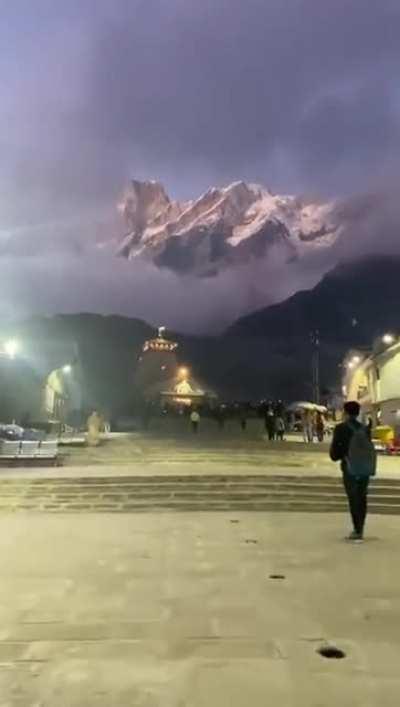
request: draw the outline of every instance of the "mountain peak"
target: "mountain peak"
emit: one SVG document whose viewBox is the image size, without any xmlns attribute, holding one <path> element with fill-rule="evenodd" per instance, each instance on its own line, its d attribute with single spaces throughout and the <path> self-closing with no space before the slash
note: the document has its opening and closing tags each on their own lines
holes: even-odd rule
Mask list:
<svg viewBox="0 0 400 707">
<path fill-rule="evenodd" d="M 199 275 L 214 274 L 225 267 L 268 255 L 270 248 L 280 247 L 291 258 L 302 255 L 304 251 L 312 247 L 326 247 L 332 244 L 337 237 L 338 229 L 334 221 L 334 202 L 322 202 L 304 201 L 297 196 L 275 195 L 262 185 L 237 181 L 222 187 L 211 187 L 198 198 L 184 202 L 172 201 L 161 183 L 154 181 L 142 182 L 133 178 L 125 192 L 119 208 L 124 220 L 126 232 L 118 250 L 119 254 L 129 258 L 144 257 L 152 260 L 159 266 L 178 271 L 192 272 Z"/>
</svg>

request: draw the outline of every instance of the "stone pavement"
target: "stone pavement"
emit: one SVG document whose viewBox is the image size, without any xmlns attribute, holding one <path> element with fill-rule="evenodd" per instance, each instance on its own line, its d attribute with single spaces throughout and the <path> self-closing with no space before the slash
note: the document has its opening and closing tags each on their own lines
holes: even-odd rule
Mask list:
<svg viewBox="0 0 400 707">
<path fill-rule="evenodd" d="M 328 455 L 328 445 L 306 445 L 299 442 L 268 443 L 261 436 L 241 434 L 234 436 L 199 436 L 194 439 L 189 433 L 178 438 L 164 436 L 154 436 L 134 433 L 121 435 L 113 435 L 96 448 L 80 447 L 76 448 L 64 447 L 61 452 L 65 457 L 63 466 L 58 468 L 12 467 L 0 466 L 0 478 L 45 478 L 68 477 L 72 478 L 110 476 L 186 476 L 199 475 L 250 476 L 261 475 L 310 476 L 340 478 L 339 466 L 331 462 Z M 378 477 L 384 479 L 400 479 L 400 457 L 379 456 Z"/>
<path fill-rule="evenodd" d="M 128 515 L 0 515 L 0 562 L 2 570 L 0 589 L 0 707 L 267 707 L 398 707 L 400 691 L 400 573 L 398 561 L 399 518 L 376 516 L 370 519 L 368 542 L 358 547 L 343 543 L 344 515 L 256 514 L 252 513 L 150 514 Z M 332 645 L 347 654 L 342 660 L 322 658 L 316 651 Z"/>
</svg>

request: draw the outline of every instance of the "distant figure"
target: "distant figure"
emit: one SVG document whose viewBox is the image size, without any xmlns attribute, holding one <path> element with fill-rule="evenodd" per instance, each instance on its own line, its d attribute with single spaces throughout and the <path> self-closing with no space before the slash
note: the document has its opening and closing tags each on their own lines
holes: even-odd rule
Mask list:
<svg viewBox="0 0 400 707">
<path fill-rule="evenodd" d="M 220 430 L 223 430 L 225 426 L 225 413 L 223 409 L 222 408 L 218 408 L 216 415 L 217 420 Z"/>
<path fill-rule="evenodd" d="M 243 410 L 240 415 L 240 424 L 242 431 L 246 431 L 247 427 L 247 419 L 246 412 Z"/>
<path fill-rule="evenodd" d="M 275 422 L 275 426 L 276 436 L 278 440 L 283 441 L 285 432 L 285 423 L 283 418 L 280 414 L 276 419 Z"/>
<path fill-rule="evenodd" d="M 313 422 L 311 414 L 309 410 L 305 410 L 302 415 L 302 424 L 303 438 L 304 442 L 309 443 L 313 443 Z"/>
<path fill-rule="evenodd" d="M 97 411 L 93 411 L 89 417 L 87 421 L 87 427 L 88 431 L 87 438 L 89 446 L 98 446 L 100 442 L 100 434 L 102 427 L 103 423 L 102 419 L 100 415 Z"/>
<path fill-rule="evenodd" d="M 265 423 L 269 441 L 274 441 L 276 432 L 275 418 L 274 414 L 270 411 L 269 411 L 265 419 Z"/>
<path fill-rule="evenodd" d="M 340 461 L 343 474 L 343 481 L 349 504 L 350 511 L 353 523 L 353 530 L 346 540 L 362 543 L 367 512 L 367 499 L 370 477 L 376 474 L 376 453 L 367 428 L 357 420 L 360 413 L 360 406 L 358 402 L 354 401 L 345 403 L 344 410 L 344 422 L 336 426 L 330 450 L 331 461 Z"/>
<path fill-rule="evenodd" d="M 317 412 L 315 424 L 316 434 L 317 438 L 319 442 L 323 442 L 324 441 L 325 431 L 325 421 L 323 416 L 321 412 Z"/>
<path fill-rule="evenodd" d="M 200 421 L 200 417 L 199 413 L 195 410 L 193 410 L 190 416 L 191 427 L 194 434 L 198 433 L 198 430 Z"/>
</svg>

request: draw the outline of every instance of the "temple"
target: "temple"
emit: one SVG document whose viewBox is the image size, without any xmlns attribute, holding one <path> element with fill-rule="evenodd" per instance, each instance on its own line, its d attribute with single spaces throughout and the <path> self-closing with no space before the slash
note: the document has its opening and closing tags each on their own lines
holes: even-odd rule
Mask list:
<svg viewBox="0 0 400 707">
<path fill-rule="evenodd" d="M 216 399 L 216 395 L 204 385 L 195 379 L 189 367 L 180 363 L 178 359 L 179 344 L 165 336 L 165 327 L 159 327 L 156 338 L 145 341 L 139 358 L 135 376 L 135 392 L 149 402 L 159 402 L 162 407 L 167 407 L 171 405 L 180 407 L 187 406 L 209 404 Z"/>
</svg>

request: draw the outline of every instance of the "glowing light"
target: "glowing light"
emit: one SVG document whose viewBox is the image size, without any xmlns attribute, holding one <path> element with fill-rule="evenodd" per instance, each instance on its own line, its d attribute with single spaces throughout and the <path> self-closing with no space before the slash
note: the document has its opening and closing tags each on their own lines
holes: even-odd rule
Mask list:
<svg viewBox="0 0 400 707">
<path fill-rule="evenodd" d="M 355 363 L 352 361 L 350 361 L 347 365 L 347 366 L 349 369 L 353 369 L 355 367 Z"/>
<path fill-rule="evenodd" d="M 72 366 L 70 365 L 65 365 L 62 370 L 63 370 L 64 373 L 69 374 L 72 372 Z"/>
<path fill-rule="evenodd" d="M 13 359 L 18 351 L 19 349 L 19 345 L 17 341 L 12 339 L 5 342 L 4 347 L 4 351 L 6 355 Z"/>
<path fill-rule="evenodd" d="M 359 364 L 361 361 L 361 360 L 360 356 L 355 356 L 352 358 L 352 362 L 355 364 Z"/>
<path fill-rule="evenodd" d="M 382 338 L 383 343 L 387 345 L 390 345 L 394 343 L 395 337 L 391 334 L 387 333 L 389 334 L 385 334 Z"/>
<path fill-rule="evenodd" d="M 179 377 L 182 379 L 187 379 L 189 372 L 187 367 L 181 367 L 179 370 Z"/>
</svg>

